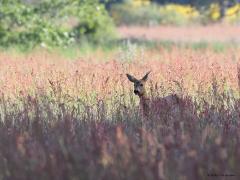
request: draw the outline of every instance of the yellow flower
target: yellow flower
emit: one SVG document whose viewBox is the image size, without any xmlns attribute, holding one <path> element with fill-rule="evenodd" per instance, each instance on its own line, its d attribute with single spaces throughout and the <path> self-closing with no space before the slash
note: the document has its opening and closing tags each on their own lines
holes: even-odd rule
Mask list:
<svg viewBox="0 0 240 180">
<path fill-rule="evenodd" d="M 137 7 L 149 5 L 151 2 L 151 0 L 133 0 L 132 2 L 133 6 Z"/>
<path fill-rule="evenodd" d="M 163 11 L 170 12 L 174 12 L 178 14 L 182 15 L 187 18 L 193 18 L 199 16 L 199 12 L 193 7 L 192 7 L 189 5 L 183 6 L 185 5 L 169 4 L 165 6 L 164 6 L 162 10 Z"/>
<path fill-rule="evenodd" d="M 215 21 L 219 19 L 221 15 L 220 12 L 220 8 L 219 4 L 214 3 L 212 4 L 211 4 L 209 9 L 208 12 L 209 16 L 211 20 Z"/>
<path fill-rule="evenodd" d="M 227 22 L 235 22 L 235 21 L 240 19 L 240 5 L 239 3 L 227 9 L 225 19 Z"/>
<path fill-rule="evenodd" d="M 240 4 L 236 4 L 236 5 L 231 7 L 227 9 L 226 14 L 226 16 L 233 16 L 239 13 L 240 13 Z"/>
</svg>

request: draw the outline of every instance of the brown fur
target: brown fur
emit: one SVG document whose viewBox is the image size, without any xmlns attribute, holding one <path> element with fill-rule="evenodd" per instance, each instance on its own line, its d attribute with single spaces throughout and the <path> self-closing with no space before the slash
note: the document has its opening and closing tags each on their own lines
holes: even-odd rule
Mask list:
<svg viewBox="0 0 240 180">
<path fill-rule="evenodd" d="M 149 119 L 150 115 L 154 113 L 156 115 L 160 114 L 161 110 L 164 110 L 168 112 L 166 113 L 173 113 L 175 114 L 179 112 L 179 105 L 180 101 L 179 97 L 175 94 L 170 95 L 162 98 L 152 99 L 148 98 L 146 93 L 145 86 L 148 76 L 150 72 L 148 72 L 141 80 L 137 79 L 133 76 L 129 74 L 127 74 L 128 80 L 134 83 L 134 93 L 139 96 L 140 100 L 140 106 L 141 112 L 144 118 L 145 119 Z"/>
</svg>

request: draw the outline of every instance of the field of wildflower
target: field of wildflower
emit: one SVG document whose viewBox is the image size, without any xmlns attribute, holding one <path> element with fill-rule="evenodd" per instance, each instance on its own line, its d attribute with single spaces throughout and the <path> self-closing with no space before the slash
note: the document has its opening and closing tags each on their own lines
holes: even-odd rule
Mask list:
<svg viewBox="0 0 240 180">
<path fill-rule="evenodd" d="M 233 49 L 229 48 L 221 52 L 216 52 L 210 48 L 197 50 L 175 47 L 168 49 L 159 47 L 152 49 L 136 49 L 133 53 L 128 49 L 106 53 L 97 51 L 88 55 L 84 55 L 77 58 L 68 58 L 55 53 L 40 51 L 22 55 L 6 52 L 0 54 L 0 173 L 0 179 L 6 180 L 19 179 L 52 179 L 62 180 L 71 179 L 117 179 L 155 179 L 206 179 L 214 177 L 221 178 L 229 177 L 238 179 L 240 175 L 239 169 L 240 155 L 239 91 L 240 87 L 240 52 L 238 48 Z M 146 85 L 149 98 L 162 97 L 174 93 L 183 99 L 182 112 L 189 109 L 194 109 L 191 114 L 184 114 L 176 118 L 171 118 L 171 114 L 166 112 L 157 118 L 149 119 L 153 126 L 149 127 L 144 126 L 143 120 L 138 108 L 139 100 L 133 93 L 133 85 L 127 80 L 126 72 L 140 78 L 149 70 L 152 70 Z"/>
</svg>

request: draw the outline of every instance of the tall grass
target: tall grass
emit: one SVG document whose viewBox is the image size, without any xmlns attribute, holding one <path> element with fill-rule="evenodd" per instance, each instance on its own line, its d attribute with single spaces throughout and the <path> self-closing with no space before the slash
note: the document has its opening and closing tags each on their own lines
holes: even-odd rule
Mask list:
<svg viewBox="0 0 240 180">
<path fill-rule="evenodd" d="M 141 61 L 137 55 L 130 62 L 118 61 L 119 54 L 113 54 L 109 61 L 100 61 L 105 57 L 96 55 L 87 59 L 80 59 L 73 61 L 67 61 L 61 57 L 47 54 L 36 53 L 28 56 L 16 57 L 6 54 L 0 54 L 0 88 L 1 92 L 0 101 L 0 179 L 206 179 L 210 176 L 229 175 L 235 178 L 239 177 L 240 148 L 239 113 L 239 70 L 237 66 L 240 56 L 239 52 L 229 50 L 223 54 L 208 50 L 203 53 L 199 51 L 175 49 L 171 51 L 160 49 L 153 51 L 145 51 L 141 56 Z M 184 100 L 182 111 L 191 108 L 195 109 L 194 113 L 175 118 L 164 111 L 156 118 L 149 119 L 154 126 L 150 127 L 144 127 L 138 109 L 138 99 L 133 95 L 131 85 L 125 77 L 126 71 L 140 77 L 148 70 L 153 70 L 147 85 L 149 94 L 152 98 L 164 96 L 173 92 L 181 95 Z"/>
</svg>

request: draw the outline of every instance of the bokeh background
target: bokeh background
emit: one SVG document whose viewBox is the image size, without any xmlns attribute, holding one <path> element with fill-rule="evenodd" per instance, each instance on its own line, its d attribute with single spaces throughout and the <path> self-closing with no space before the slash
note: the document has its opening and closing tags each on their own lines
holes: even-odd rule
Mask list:
<svg viewBox="0 0 240 180">
<path fill-rule="evenodd" d="M 111 46 L 118 41 L 125 38 L 139 39 L 164 40 L 176 41 L 187 40 L 209 40 L 221 41 L 227 39 L 231 41 L 239 38 L 237 34 L 239 29 L 231 27 L 239 25 L 240 17 L 240 5 L 238 0 L 216 0 L 212 1 L 188 0 L 175 1 L 147 0 L 88 0 L 90 1 L 79 0 L 1 0 L 0 15 L 0 46 L 3 48 L 13 47 L 24 50 L 40 47 L 46 48 L 59 47 L 80 46 L 86 44 Z M 207 28 L 207 27 L 221 23 L 223 27 L 219 27 Z M 159 26 L 169 27 L 162 29 Z"/>
</svg>

